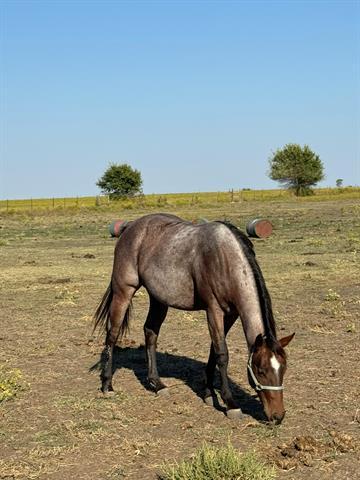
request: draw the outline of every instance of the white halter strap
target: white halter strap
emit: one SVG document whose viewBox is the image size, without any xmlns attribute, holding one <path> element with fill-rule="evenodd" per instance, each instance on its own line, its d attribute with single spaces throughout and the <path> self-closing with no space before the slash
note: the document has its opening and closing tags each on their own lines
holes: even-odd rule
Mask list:
<svg viewBox="0 0 360 480">
<path fill-rule="evenodd" d="M 276 386 L 269 386 L 263 385 L 259 382 L 254 373 L 252 369 L 252 362 L 253 352 L 252 352 L 249 357 L 249 358 L 247 366 L 249 373 L 253 381 L 255 386 L 254 389 L 257 391 L 267 390 L 271 390 L 280 391 L 284 389 L 284 385 Z"/>
</svg>

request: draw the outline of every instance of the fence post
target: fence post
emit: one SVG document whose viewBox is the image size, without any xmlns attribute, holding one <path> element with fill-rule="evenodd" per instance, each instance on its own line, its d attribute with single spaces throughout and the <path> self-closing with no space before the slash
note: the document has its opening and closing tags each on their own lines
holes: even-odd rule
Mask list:
<svg viewBox="0 0 360 480">
<path fill-rule="evenodd" d="M 33 210 L 33 200 L 31 197 L 30 205 L 31 213 Z"/>
<path fill-rule="evenodd" d="M 6 207 L 7 205 L 6 209 L 7 207 L 7 214 L 9 210 L 9 200 L 6 201 Z"/>
</svg>

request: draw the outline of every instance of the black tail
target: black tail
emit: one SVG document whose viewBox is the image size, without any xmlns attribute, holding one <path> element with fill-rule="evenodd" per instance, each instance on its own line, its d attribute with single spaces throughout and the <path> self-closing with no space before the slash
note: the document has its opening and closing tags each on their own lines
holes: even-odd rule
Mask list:
<svg viewBox="0 0 360 480">
<path fill-rule="evenodd" d="M 102 331 L 108 332 L 110 327 L 110 308 L 113 296 L 112 283 L 110 282 L 109 286 L 105 292 L 103 297 L 95 312 L 94 317 L 94 331 L 98 328 Z M 130 303 L 123 320 L 120 326 L 119 331 L 118 338 L 122 338 L 122 337 L 129 329 L 129 325 L 131 316 L 132 308 L 132 303 Z"/>
</svg>

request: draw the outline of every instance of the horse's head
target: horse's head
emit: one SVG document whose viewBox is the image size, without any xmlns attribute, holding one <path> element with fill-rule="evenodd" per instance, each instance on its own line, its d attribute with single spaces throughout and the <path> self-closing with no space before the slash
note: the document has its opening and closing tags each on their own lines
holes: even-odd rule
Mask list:
<svg viewBox="0 0 360 480">
<path fill-rule="evenodd" d="M 265 413 L 269 421 L 276 424 L 280 424 L 285 415 L 285 411 L 283 401 L 283 379 L 286 369 L 286 354 L 284 349 L 296 334 L 293 334 L 278 340 L 267 338 L 262 335 L 258 335 L 251 351 L 248 363 L 248 371 L 249 383 L 257 392 L 263 405 Z"/>
</svg>

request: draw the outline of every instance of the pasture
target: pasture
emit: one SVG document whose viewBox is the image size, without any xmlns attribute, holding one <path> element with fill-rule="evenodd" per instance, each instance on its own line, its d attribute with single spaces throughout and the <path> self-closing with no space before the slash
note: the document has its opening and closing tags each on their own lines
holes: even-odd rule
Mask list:
<svg viewBox="0 0 360 480">
<path fill-rule="evenodd" d="M 1 320 L 0 343 L 0 479 L 19 479 L 157 479 L 163 464 L 191 458 L 204 442 L 216 448 L 230 444 L 241 453 L 255 456 L 274 470 L 277 479 L 360 479 L 359 331 L 360 289 L 360 199 L 340 196 L 308 198 L 304 201 L 286 197 L 272 200 L 239 198 L 228 201 L 201 202 L 196 200 L 175 203 L 155 200 L 153 205 L 130 205 L 113 204 L 89 208 L 14 210 L 0 212 L 0 304 Z M 147 389 L 143 330 L 148 304 L 147 293 L 141 289 L 136 295 L 130 333 L 117 348 L 114 379 L 115 397 L 103 398 L 99 393 L 99 360 L 104 337 L 92 333 L 92 315 L 109 282 L 115 242 L 108 234 L 108 224 L 118 218 L 131 220 L 141 215 L 162 210 L 187 218 L 228 219 L 243 229 L 247 221 L 261 216 L 270 219 L 274 226 L 274 234 L 266 240 L 254 240 L 256 253 L 271 295 L 279 336 L 297 332 L 290 346 L 284 396 L 287 413 L 281 427 L 270 427 L 261 421 L 261 408 L 247 381 L 247 350 L 240 322 L 233 327 L 228 338 L 230 358 L 229 374 L 234 395 L 246 415 L 239 421 L 229 420 L 221 411 L 205 405 L 201 397 L 209 344 L 209 336 L 204 313 L 171 310 L 161 330 L 158 347 L 159 375 L 169 387 L 169 395 L 156 395 Z"/>
</svg>

